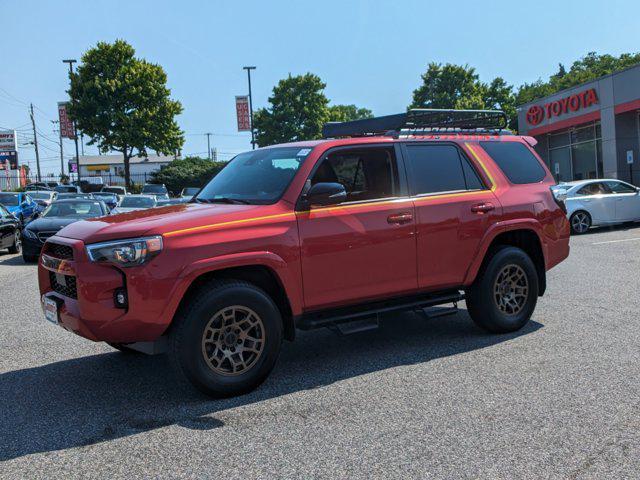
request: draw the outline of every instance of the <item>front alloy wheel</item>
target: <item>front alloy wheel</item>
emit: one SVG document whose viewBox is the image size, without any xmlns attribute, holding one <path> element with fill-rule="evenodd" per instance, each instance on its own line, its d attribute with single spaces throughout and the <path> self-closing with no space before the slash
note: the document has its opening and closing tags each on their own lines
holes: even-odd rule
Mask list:
<svg viewBox="0 0 640 480">
<path fill-rule="evenodd" d="M 586 232 L 590 228 L 591 224 L 591 219 L 588 213 L 580 211 L 573 214 L 571 218 L 571 228 L 574 233 L 578 234 L 582 234 Z"/>
<path fill-rule="evenodd" d="M 9 253 L 16 254 L 21 253 L 22 246 L 21 237 L 21 232 L 18 230 L 16 230 L 14 236 L 14 241 L 13 245 L 9 248 Z"/>
<path fill-rule="evenodd" d="M 265 330 L 262 320 L 258 314 L 249 308 L 241 305 L 235 305 L 220 310 L 213 315 L 204 330 L 202 338 L 202 353 L 206 362 L 212 370 L 221 375 L 239 375 L 253 367 L 260 357 L 265 346 Z"/>
</svg>

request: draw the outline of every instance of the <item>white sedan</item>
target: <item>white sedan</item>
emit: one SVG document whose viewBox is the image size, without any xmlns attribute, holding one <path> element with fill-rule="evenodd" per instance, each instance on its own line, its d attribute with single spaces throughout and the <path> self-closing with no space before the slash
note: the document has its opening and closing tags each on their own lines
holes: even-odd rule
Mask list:
<svg viewBox="0 0 640 480">
<path fill-rule="evenodd" d="M 556 197 L 565 201 L 567 209 L 567 216 L 570 221 L 572 233 L 579 234 L 585 233 L 592 226 L 610 225 L 635 221 L 640 221 L 640 188 L 616 179 L 593 179 L 556 184 L 552 189 Z"/>
</svg>

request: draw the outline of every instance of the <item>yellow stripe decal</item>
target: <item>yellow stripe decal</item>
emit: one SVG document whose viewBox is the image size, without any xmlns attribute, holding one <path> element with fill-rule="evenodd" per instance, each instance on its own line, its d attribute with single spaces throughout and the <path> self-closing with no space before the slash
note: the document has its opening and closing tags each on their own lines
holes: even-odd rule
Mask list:
<svg viewBox="0 0 640 480">
<path fill-rule="evenodd" d="M 491 174 L 477 154 L 470 144 L 465 142 L 465 144 L 468 149 L 472 154 L 473 156 L 480 165 L 492 184 L 491 189 L 492 192 L 496 190 L 497 186 L 495 181 Z"/>
<path fill-rule="evenodd" d="M 235 220 L 200 226 L 171 231 L 163 234 L 166 236 L 173 236 L 188 233 L 202 232 L 226 226 L 244 224 L 264 220 L 271 220 L 279 218 L 290 217 L 294 215 L 293 211 L 288 213 L 278 214 Z"/>
</svg>

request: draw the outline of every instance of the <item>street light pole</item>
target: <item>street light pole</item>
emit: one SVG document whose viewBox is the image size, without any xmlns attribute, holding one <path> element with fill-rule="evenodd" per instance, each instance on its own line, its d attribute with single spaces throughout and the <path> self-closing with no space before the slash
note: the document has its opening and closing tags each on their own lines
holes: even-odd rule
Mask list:
<svg viewBox="0 0 640 480">
<path fill-rule="evenodd" d="M 207 133 L 205 134 L 207 137 L 207 143 L 208 147 L 207 152 L 207 157 L 210 161 L 212 159 L 211 154 L 210 139 L 211 133 Z"/>
<path fill-rule="evenodd" d="M 59 133 L 60 158 L 61 164 L 61 178 L 64 174 L 64 165 L 63 144 L 63 140 L 61 128 L 56 129 L 58 130 L 54 129 L 54 133 Z M 51 120 L 52 124 L 56 125 L 59 124 L 59 120 Z"/>
<path fill-rule="evenodd" d="M 253 121 L 252 95 L 251 82 L 251 76 L 250 74 L 251 70 L 255 70 L 257 68 L 254 66 L 246 66 L 242 68 L 247 71 L 248 78 L 249 98 L 250 115 L 251 133 L 251 137 L 252 149 L 255 149 L 255 139 Z"/>
<path fill-rule="evenodd" d="M 81 178 L 80 169 L 79 151 L 78 142 L 78 138 L 76 122 L 74 120 L 74 139 L 76 155 L 76 162 L 78 183 L 80 187 Z M 73 64 L 78 61 L 74 59 L 63 59 L 63 63 L 69 63 L 69 68 L 70 82 L 71 80 L 71 76 L 73 73 Z"/>
</svg>

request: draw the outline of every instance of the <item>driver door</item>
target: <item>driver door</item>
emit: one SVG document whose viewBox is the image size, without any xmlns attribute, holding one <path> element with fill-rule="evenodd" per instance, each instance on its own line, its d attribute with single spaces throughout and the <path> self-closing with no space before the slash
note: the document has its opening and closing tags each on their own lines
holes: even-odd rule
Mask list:
<svg viewBox="0 0 640 480">
<path fill-rule="evenodd" d="M 631 185 L 620 181 L 607 181 L 605 183 L 612 193 L 611 197 L 615 199 L 615 216 L 617 221 L 630 221 L 640 219 L 640 195 L 637 189 Z"/>
<path fill-rule="evenodd" d="M 389 297 L 417 289 L 415 225 L 413 204 L 407 194 L 405 175 L 393 145 L 376 145 L 333 149 L 321 159 L 310 177 L 312 185 L 319 183 L 342 183 L 348 195 L 341 204 L 312 208 L 297 212 L 297 217 L 301 247 L 301 258 L 305 308 L 309 310 L 352 303 L 381 296 Z"/>
</svg>

